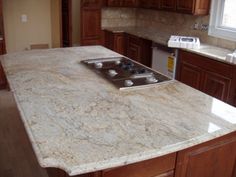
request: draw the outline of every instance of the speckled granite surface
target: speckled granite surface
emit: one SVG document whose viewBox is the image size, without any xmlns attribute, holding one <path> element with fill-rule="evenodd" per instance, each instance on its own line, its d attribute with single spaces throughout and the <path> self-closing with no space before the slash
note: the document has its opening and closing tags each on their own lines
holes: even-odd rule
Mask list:
<svg viewBox="0 0 236 177">
<path fill-rule="evenodd" d="M 111 27 L 107 28 L 103 28 L 109 31 L 115 32 L 124 32 L 140 37 L 144 38 L 163 45 L 167 45 L 169 39 L 171 35 L 178 35 L 176 34 L 165 32 L 157 30 L 159 29 L 154 29 L 138 27 Z M 226 61 L 226 55 L 233 52 L 233 51 L 226 49 L 210 45 L 205 44 L 201 44 L 201 45 L 200 49 L 182 49 L 193 53 L 194 53 L 213 59 L 223 62 L 233 64 L 234 66 L 234 63 L 230 63 L 229 61 Z"/>
<path fill-rule="evenodd" d="M 102 57 L 120 56 L 111 51 L 99 46 L 31 51 L 6 55 L 1 59 L 11 88 L 13 92 L 25 126 L 41 167 L 54 167 L 63 169 L 70 175 L 80 174 L 118 166 L 153 158 L 173 152 L 204 142 L 231 132 L 236 131 L 236 108 L 230 106 L 176 81 L 169 83 L 149 88 L 129 91 L 120 91 L 78 62 L 83 59 Z"/>
</svg>

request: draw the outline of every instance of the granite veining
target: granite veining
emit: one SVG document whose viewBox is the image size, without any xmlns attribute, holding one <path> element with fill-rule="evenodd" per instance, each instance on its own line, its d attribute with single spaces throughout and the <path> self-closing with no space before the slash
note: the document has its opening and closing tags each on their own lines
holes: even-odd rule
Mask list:
<svg viewBox="0 0 236 177">
<path fill-rule="evenodd" d="M 178 151 L 232 132 L 236 131 L 236 108 L 226 104 L 205 94 L 176 81 L 143 89 L 120 91 L 111 84 L 98 76 L 80 63 L 80 60 L 101 57 L 111 57 L 120 55 L 100 46 L 28 51 L 5 55 L 1 59 L 11 89 L 14 94 L 19 111 L 39 162 L 42 167 L 54 167 L 65 170 L 70 176 L 119 166 L 161 156 L 169 153 Z"/>
</svg>

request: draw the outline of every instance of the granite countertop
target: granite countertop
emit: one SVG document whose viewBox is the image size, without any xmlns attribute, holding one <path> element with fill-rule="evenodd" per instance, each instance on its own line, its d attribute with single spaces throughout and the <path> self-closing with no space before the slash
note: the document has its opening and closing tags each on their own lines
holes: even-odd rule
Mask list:
<svg viewBox="0 0 236 177">
<path fill-rule="evenodd" d="M 35 50 L 5 55 L 1 59 L 11 89 L 14 94 L 19 111 L 39 162 L 42 167 L 55 167 L 64 170 L 70 175 L 76 175 L 124 165 L 161 156 L 184 149 L 232 132 L 236 131 L 236 108 L 222 102 L 177 81 L 170 82 L 144 89 L 120 91 L 111 84 L 91 71 L 79 62 L 84 59 L 121 56 L 100 46 L 42 50 Z"/>
<path fill-rule="evenodd" d="M 124 32 L 153 41 L 154 42 L 167 46 L 168 41 L 171 35 L 175 35 L 176 34 L 166 32 L 158 31 L 158 29 L 145 28 L 135 27 L 112 27 L 108 28 L 103 28 L 106 30 L 111 31 L 115 33 Z M 199 55 L 200 55 L 213 59 L 223 62 L 235 65 L 234 63 L 230 63 L 229 61 L 226 61 L 226 55 L 232 53 L 233 53 L 233 51 L 226 49 L 210 45 L 202 43 L 200 48 L 198 49 L 182 49 Z"/>
</svg>

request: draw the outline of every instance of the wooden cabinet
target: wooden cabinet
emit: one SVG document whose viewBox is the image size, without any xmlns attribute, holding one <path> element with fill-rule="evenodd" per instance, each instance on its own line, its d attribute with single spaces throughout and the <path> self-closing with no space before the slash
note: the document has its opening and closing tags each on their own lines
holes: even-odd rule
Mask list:
<svg viewBox="0 0 236 177">
<path fill-rule="evenodd" d="M 120 54 L 125 55 L 125 34 L 123 32 L 119 32 L 115 33 L 105 30 L 105 47 L 106 47 Z"/>
<path fill-rule="evenodd" d="M 102 173 L 102 177 L 149 177 L 157 177 L 167 175 L 171 176 L 173 174 L 175 166 L 176 157 L 176 153 L 173 153 L 168 155 L 153 159 L 144 161 L 142 162 L 132 164 L 121 167 L 116 168 L 112 169 L 104 170 Z"/>
<path fill-rule="evenodd" d="M 177 72 L 177 80 L 178 80 L 209 95 L 231 104 L 233 104 L 232 98 L 234 93 L 231 91 L 233 85 L 235 84 L 233 80 L 234 74 L 233 75 L 234 69 L 233 65 L 227 64 L 198 55 L 194 54 L 184 51 L 180 50 L 178 59 Z"/>
<path fill-rule="evenodd" d="M 184 13 L 196 15 L 207 15 L 209 14 L 210 4 L 210 0 L 160 0 L 160 8 L 161 10 L 174 11 L 182 13 Z"/>
<path fill-rule="evenodd" d="M 148 40 L 141 38 L 138 37 L 133 35 L 127 34 L 126 41 L 126 56 L 143 64 L 149 67 L 151 66 L 152 54 L 152 42 Z"/>
<path fill-rule="evenodd" d="M 160 0 L 160 8 L 161 10 L 174 11 L 176 10 L 176 0 Z"/>
<path fill-rule="evenodd" d="M 151 66 L 152 54 L 152 42 L 148 40 L 132 35 L 123 33 L 115 33 L 105 30 L 105 47 L 106 47 L 116 52 L 126 56 L 143 64 L 150 67 Z"/>
<path fill-rule="evenodd" d="M 6 88 L 6 83 L 7 83 L 4 72 L 0 61 L 0 89 L 2 89 Z"/>
<path fill-rule="evenodd" d="M 177 0 L 176 3 L 176 10 L 179 12 L 191 14 L 198 15 L 207 15 L 209 12 L 210 4 L 210 0 Z"/>
<path fill-rule="evenodd" d="M 82 45 L 96 45 L 101 44 L 102 33 L 101 28 L 101 9 L 102 1 L 98 0 L 82 0 L 81 3 L 82 3 L 81 10 L 81 41 Z"/>
<path fill-rule="evenodd" d="M 144 0 L 140 0 L 139 3 L 139 7 L 144 8 L 159 9 L 160 7 L 160 0 L 148 0 L 150 1 Z"/>
<path fill-rule="evenodd" d="M 207 15 L 209 14 L 210 4 L 211 0 L 106 0 L 106 5 L 110 7 L 137 7 L 154 9 L 158 9 L 168 11 L 172 11 L 181 13 L 185 13 L 195 15 Z M 95 1 L 97 0 L 93 0 Z"/>
<path fill-rule="evenodd" d="M 103 2 L 103 0 L 83 0 L 81 1 L 81 5 L 83 8 L 87 8 L 85 7 L 90 8 L 100 8 L 102 6 Z"/>
<path fill-rule="evenodd" d="M 227 101 L 229 97 L 229 91 L 231 84 L 231 79 L 220 75 L 216 73 L 206 71 L 204 74 L 203 78 L 202 87 L 202 91 L 207 94 L 214 97 L 224 101 Z"/>
<path fill-rule="evenodd" d="M 179 152 L 177 156 L 177 161 L 176 166 L 175 177 L 236 177 L 236 132 L 229 135 L 207 142 Z"/>
<path fill-rule="evenodd" d="M 112 7 L 137 7 L 139 3 L 139 0 L 107 0 L 107 6 Z"/>
<path fill-rule="evenodd" d="M 202 70 L 199 68 L 189 63 L 185 62 L 181 62 L 181 65 L 179 67 L 179 73 L 178 80 L 179 80 L 184 83 L 196 89 L 200 90 L 202 74 Z"/>
</svg>

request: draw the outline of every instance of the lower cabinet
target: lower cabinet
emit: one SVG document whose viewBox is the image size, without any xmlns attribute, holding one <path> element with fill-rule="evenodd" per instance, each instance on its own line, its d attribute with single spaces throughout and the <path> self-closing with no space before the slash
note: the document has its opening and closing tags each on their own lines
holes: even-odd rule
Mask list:
<svg viewBox="0 0 236 177">
<path fill-rule="evenodd" d="M 132 35 L 121 32 L 119 33 L 112 32 L 105 30 L 105 47 L 106 47 L 116 52 L 126 56 L 143 64 L 150 67 L 151 66 L 152 54 L 152 42 L 148 40 Z"/>
<path fill-rule="evenodd" d="M 0 89 L 4 89 L 6 87 L 7 83 L 4 72 L 0 61 Z M 4 41 L 0 41 L 0 55 L 2 55 L 6 53 L 5 48 Z"/>
<path fill-rule="evenodd" d="M 0 89 L 4 89 L 6 86 L 6 80 L 4 72 L 0 61 Z"/>
<path fill-rule="evenodd" d="M 106 31 L 105 29 L 105 46 L 110 49 L 120 54 L 125 55 L 125 34 L 123 32 L 113 33 L 109 31 Z"/>
<path fill-rule="evenodd" d="M 175 177 L 236 177 L 236 132 L 231 134 L 206 143 L 201 144 L 185 150 L 179 152 L 177 156 L 177 161 L 176 166 Z"/>
<path fill-rule="evenodd" d="M 234 66 L 229 64 L 224 63 L 214 60 L 195 54 L 180 50 L 178 59 L 177 70 L 177 74 L 176 79 L 184 83 L 209 95 L 233 105 L 233 99 L 234 95 L 231 89 L 233 89 L 236 81 L 233 79 L 234 75 Z"/>
</svg>

